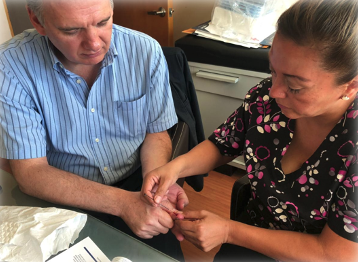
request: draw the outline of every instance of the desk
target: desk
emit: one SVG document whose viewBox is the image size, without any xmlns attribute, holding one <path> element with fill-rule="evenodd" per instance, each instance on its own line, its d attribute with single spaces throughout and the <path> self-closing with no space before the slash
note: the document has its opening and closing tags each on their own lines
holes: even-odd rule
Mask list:
<svg viewBox="0 0 358 262">
<path fill-rule="evenodd" d="M 89 215 L 88 214 L 87 222 L 75 242 L 75 244 L 89 236 L 110 260 L 117 256 L 126 257 L 134 262 L 139 261 L 177 261 L 172 258 L 133 238 Z M 0 205 L 15 206 L 51 207 L 55 205 L 50 203 L 27 195 L 21 192 L 15 180 L 12 175 L 0 169 Z M 56 205 L 56 207 L 74 210 L 75 209 Z"/>
</svg>

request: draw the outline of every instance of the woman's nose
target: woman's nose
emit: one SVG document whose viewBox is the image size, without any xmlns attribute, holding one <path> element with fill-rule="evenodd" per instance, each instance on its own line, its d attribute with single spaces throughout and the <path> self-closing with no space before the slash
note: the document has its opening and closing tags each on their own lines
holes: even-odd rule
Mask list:
<svg viewBox="0 0 358 262">
<path fill-rule="evenodd" d="M 286 89 L 287 89 L 285 84 L 283 80 L 278 77 L 273 77 L 272 80 L 272 85 L 269 94 L 270 97 L 275 98 L 285 98 L 286 96 Z"/>
</svg>

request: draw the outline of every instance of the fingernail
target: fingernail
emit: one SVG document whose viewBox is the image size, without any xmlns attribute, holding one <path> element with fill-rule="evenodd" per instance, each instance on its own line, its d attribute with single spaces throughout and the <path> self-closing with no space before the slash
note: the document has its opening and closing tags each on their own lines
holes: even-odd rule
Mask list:
<svg viewBox="0 0 358 262">
<path fill-rule="evenodd" d="M 160 203 L 162 198 L 160 196 L 156 196 L 155 198 L 155 202 L 159 204 Z"/>
</svg>

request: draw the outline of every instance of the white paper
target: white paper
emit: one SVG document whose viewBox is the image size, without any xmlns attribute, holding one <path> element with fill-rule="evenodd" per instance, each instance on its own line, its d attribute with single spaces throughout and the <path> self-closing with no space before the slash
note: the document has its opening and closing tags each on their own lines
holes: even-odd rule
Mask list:
<svg viewBox="0 0 358 262">
<path fill-rule="evenodd" d="M 0 261 L 33 262 L 42 262 L 58 252 L 68 248 L 70 244 L 74 242 L 87 221 L 87 215 L 69 210 L 54 208 L 21 207 L 19 206 L 0 206 Z"/>
<path fill-rule="evenodd" d="M 66 261 L 71 262 L 111 262 L 106 256 L 91 239 L 92 238 L 87 237 L 67 250 L 53 258 L 48 261 L 49 262 L 62 262 Z"/>
</svg>

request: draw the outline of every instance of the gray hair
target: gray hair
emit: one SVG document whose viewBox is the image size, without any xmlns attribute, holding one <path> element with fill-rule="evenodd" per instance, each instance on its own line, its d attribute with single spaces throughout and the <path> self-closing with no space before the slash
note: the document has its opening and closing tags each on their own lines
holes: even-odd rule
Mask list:
<svg viewBox="0 0 358 262">
<path fill-rule="evenodd" d="M 34 13 L 37 18 L 41 24 L 42 25 L 44 25 L 43 10 L 43 8 L 42 1 L 45 1 L 43 0 L 26 0 L 28 8 L 30 8 Z M 113 0 L 109 0 L 111 4 L 112 10 L 114 6 Z"/>
</svg>

